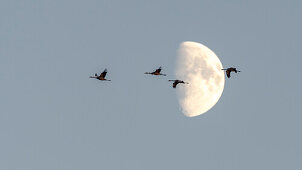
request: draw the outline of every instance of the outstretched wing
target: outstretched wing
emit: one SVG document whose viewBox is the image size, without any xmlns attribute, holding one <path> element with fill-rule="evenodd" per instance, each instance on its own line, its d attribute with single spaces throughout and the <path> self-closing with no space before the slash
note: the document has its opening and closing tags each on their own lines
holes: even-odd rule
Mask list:
<svg viewBox="0 0 302 170">
<path fill-rule="evenodd" d="M 158 69 L 156 69 L 155 73 L 160 73 L 162 69 L 160 66 Z"/>
<path fill-rule="evenodd" d="M 105 78 L 105 77 L 107 73 L 107 69 L 105 69 L 101 74 L 100 76 L 101 78 Z"/>
<path fill-rule="evenodd" d="M 178 83 L 178 82 L 175 81 L 173 84 L 173 88 L 177 88 L 176 87 Z"/>
<path fill-rule="evenodd" d="M 230 76 L 231 70 L 226 70 L 226 74 L 228 78 L 232 77 Z"/>
</svg>

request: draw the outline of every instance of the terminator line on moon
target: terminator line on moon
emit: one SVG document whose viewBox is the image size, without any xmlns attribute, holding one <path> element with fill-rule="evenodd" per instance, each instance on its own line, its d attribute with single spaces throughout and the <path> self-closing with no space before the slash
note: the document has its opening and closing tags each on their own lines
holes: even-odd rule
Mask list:
<svg viewBox="0 0 302 170">
<path fill-rule="evenodd" d="M 225 70 L 228 78 L 230 78 L 230 72 L 241 72 L 232 67 L 224 69 L 220 61 L 216 54 L 207 47 L 199 43 L 187 41 L 180 44 L 178 51 L 178 55 L 176 69 L 176 79 L 167 81 L 173 81 L 172 87 L 176 88 L 177 84 L 185 84 L 177 90 L 179 102 L 182 111 L 186 116 L 191 117 L 197 116 L 203 114 L 209 110 L 217 103 L 221 96 L 223 91 L 225 82 L 224 73 L 225 72 L 221 70 Z M 104 81 L 112 81 L 105 78 L 107 73 L 107 68 L 99 75 L 91 76 L 89 77 Z M 162 67 L 160 67 L 153 72 L 146 72 L 143 74 L 149 74 L 157 76 L 167 76 L 161 73 Z"/>
</svg>

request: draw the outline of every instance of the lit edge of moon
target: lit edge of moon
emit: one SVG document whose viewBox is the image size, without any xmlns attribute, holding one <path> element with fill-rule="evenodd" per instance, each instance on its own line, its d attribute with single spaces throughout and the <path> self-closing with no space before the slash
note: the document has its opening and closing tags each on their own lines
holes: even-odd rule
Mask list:
<svg viewBox="0 0 302 170">
<path fill-rule="evenodd" d="M 221 96 L 224 88 L 225 80 L 224 72 L 222 70 L 222 64 L 219 59 L 214 52 L 207 47 L 197 42 L 186 41 L 181 43 L 179 47 L 178 52 L 176 67 L 176 78 L 184 81 L 190 83 L 183 85 L 177 87 L 177 93 L 181 109 L 184 115 L 188 117 L 194 117 L 203 114 L 209 110 L 217 103 Z"/>
</svg>

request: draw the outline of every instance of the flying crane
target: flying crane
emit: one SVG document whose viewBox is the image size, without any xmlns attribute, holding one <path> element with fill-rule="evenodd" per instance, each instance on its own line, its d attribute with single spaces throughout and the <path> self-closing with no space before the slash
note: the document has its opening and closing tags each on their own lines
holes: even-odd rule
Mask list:
<svg viewBox="0 0 302 170">
<path fill-rule="evenodd" d="M 162 67 L 160 67 L 153 72 L 145 72 L 144 74 L 158 75 L 166 76 L 166 74 L 164 74 L 160 73 L 162 69 Z"/>
<path fill-rule="evenodd" d="M 102 81 L 112 81 L 110 80 L 105 79 L 105 77 L 107 73 L 107 69 L 106 69 L 98 76 L 96 72 L 95 75 L 96 76 L 90 76 L 90 78 L 94 78 Z"/>
<path fill-rule="evenodd" d="M 176 88 L 177 84 L 181 83 L 186 84 L 190 84 L 181 80 L 167 80 L 169 81 L 173 81 L 173 88 Z"/>
<path fill-rule="evenodd" d="M 229 79 L 231 77 L 230 73 L 233 72 L 238 73 L 236 72 L 241 72 L 235 68 L 231 67 L 226 69 L 220 69 L 222 70 L 226 70 L 226 74 Z"/>
</svg>

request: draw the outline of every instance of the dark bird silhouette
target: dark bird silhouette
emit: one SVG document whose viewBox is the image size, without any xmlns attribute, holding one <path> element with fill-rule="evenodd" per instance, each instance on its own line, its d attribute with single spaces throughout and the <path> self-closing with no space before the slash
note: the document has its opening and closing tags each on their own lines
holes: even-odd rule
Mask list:
<svg viewBox="0 0 302 170">
<path fill-rule="evenodd" d="M 230 73 L 233 72 L 238 73 L 236 72 L 241 72 L 239 71 L 235 68 L 231 67 L 226 69 L 220 69 L 222 70 L 226 70 L 226 74 L 229 79 L 231 77 Z"/>
<path fill-rule="evenodd" d="M 185 84 L 189 84 L 189 83 L 179 80 L 167 80 L 169 81 L 173 81 L 173 88 L 176 88 L 177 84 L 181 83 Z"/>
<path fill-rule="evenodd" d="M 96 76 L 90 76 L 90 78 L 95 78 L 99 80 L 106 81 L 112 81 L 110 80 L 105 79 L 105 77 L 107 73 L 107 69 L 106 69 L 98 76 L 96 72 L 95 75 Z"/>
<path fill-rule="evenodd" d="M 159 68 L 155 70 L 156 71 L 149 73 L 151 72 L 146 72 L 143 74 L 148 74 L 157 75 L 161 75 L 166 76 L 166 74 L 164 74 L 160 73 L 162 69 L 160 66 Z"/>
</svg>

